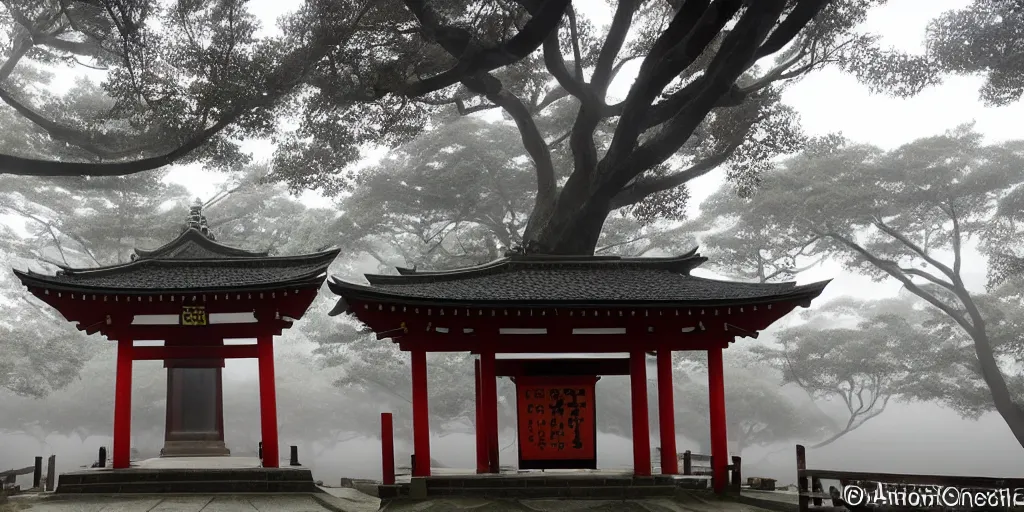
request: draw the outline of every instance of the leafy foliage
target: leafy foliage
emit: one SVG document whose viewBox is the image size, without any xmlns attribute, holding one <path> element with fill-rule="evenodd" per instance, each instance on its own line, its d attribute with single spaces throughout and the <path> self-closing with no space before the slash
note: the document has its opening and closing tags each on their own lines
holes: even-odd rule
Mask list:
<svg viewBox="0 0 1024 512">
<path fill-rule="evenodd" d="M 519 140 L 536 180 L 523 238 L 548 252 L 585 253 L 595 251 L 608 213 L 622 208 L 643 226 L 684 215 L 688 181 L 724 166 L 730 179 L 748 194 L 776 156 L 792 152 L 804 143 L 794 112 L 778 102 L 783 84 L 826 66 L 839 66 L 877 90 L 908 96 L 937 81 L 934 68 L 926 60 L 880 48 L 875 38 L 853 31 L 877 0 L 776 0 L 754 3 L 727 0 L 673 7 L 670 2 L 615 2 L 612 25 L 601 27 L 567 0 L 499 2 L 424 0 L 309 0 L 280 20 L 280 33 L 265 32 L 243 1 L 178 2 L 164 8 L 151 0 L 99 1 L 87 8 L 64 9 L 60 3 L 7 2 L 7 28 L 19 37 L 4 67 L 10 73 L 18 63 L 68 64 L 83 56 L 108 69 L 100 98 L 84 83 L 81 98 L 35 98 L 29 93 L 48 79 L 25 72 L 5 102 L 54 141 L 114 164 L 85 165 L 4 157 L 9 172 L 29 174 L 124 174 L 197 159 L 219 168 L 235 169 L 246 162 L 233 141 L 243 137 L 267 137 L 277 146 L 270 178 L 285 181 L 292 189 L 317 188 L 334 194 L 365 183 L 352 168 L 368 144 L 397 147 L 451 119 L 453 109 L 462 115 L 500 107 L 506 132 L 514 123 L 517 133 L 502 140 L 503 151 Z M 624 100 L 609 98 L 609 86 L 632 62 L 640 65 Z M 61 110 L 49 107 L 61 101 L 92 105 Z"/>
<path fill-rule="evenodd" d="M 884 412 L 890 400 L 915 400 L 934 401 L 950 407 L 967 417 L 975 418 L 992 409 L 985 384 L 976 371 L 970 344 L 955 336 L 938 332 L 934 323 L 942 321 L 919 298 L 907 294 L 898 298 L 870 301 L 842 298 L 816 309 L 813 319 L 809 323 L 779 332 L 780 347 L 760 347 L 755 351 L 783 372 L 784 382 L 797 384 L 816 399 L 837 400 L 845 407 L 847 415 L 842 425 L 814 447 L 820 447 L 831 443 Z"/>
<path fill-rule="evenodd" d="M 473 265 L 496 259 L 523 243 L 523 235 L 536 192 L 535 177 L 519 142 L 515 128 L 505 124 L 486 122 L 476 117 L 464 117 L 441 125 L 388 155 L 377 165 L 360 173 L 356 179 L 359 187 L 337 203 L 344 213 L 334 224 L 339 241 L 349 253 L 369 253 L 385 268 L 396 266 L 444 269 Z M 663 224 L 643 225 L 644 220 L 635 211 L 614 216 L 607 222 L 596 251 L 605 254 L 638 255 L 657 249 L 674 248 L 680 234 L 667 231 Z"/>
<path fill-rule="evenodd" d="M 1024 93 L 1024 11 L 1016 2 L 995 0 L 975 0 L 966 7 L 945 13 L 930 24 L 928 31 L 928 44 L 929 54 L 945 71 L 961 74 L 981 74 L 985 76 L 985 82 L 980 92 L 982 98 L 988 105 L 1003 105 L 1019 100 Z"/>
</svg>

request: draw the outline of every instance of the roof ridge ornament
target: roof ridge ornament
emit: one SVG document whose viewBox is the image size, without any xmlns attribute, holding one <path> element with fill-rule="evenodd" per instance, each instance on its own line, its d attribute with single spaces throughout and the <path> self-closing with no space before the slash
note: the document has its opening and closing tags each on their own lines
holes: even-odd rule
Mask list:
<svg viewBox="0 0 1024 512">
<path fill-rule="evenodd" d="M 195 229 L 211 240 L 216 240 L 215 236 L 209 228 L 207 220 L 203 212 L 204 203 L 201 199 L 197 197 L 189 208 L 189 212 L 182 230 L 182 234 L 189 229 Z"/>
</svg>

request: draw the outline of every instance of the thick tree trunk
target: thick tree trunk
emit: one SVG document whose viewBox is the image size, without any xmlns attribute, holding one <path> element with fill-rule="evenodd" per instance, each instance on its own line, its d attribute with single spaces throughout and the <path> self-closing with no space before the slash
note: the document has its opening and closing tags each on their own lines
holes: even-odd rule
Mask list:
<svg viewBox="0 0 1024 512">
<path fill-rule="evenodd" d="M 974 342 L 975 350 L 983 379 L 989 388 L 996 411 L 1000 414 L 1016 439 L 1024 448 L 1024 408 L 1019 404 L 1015 403 L 993 353 L 990 341 L 982 324 L 969 332 Z"/>
<path fill-rule="evenodd" d="M 523 242 L 528 247 L 535 245 L 534 252 L 563 255 L 593 255 L 606 220 L 610 212 L 610 198 L 602 198 L 592 192 L 584 180 L 569 180 L 559 195 L 557 203 L 545 219 L 530 219 L 539 223 L 538 229 L 529 229 L 533 237 Z"/>
</svg>

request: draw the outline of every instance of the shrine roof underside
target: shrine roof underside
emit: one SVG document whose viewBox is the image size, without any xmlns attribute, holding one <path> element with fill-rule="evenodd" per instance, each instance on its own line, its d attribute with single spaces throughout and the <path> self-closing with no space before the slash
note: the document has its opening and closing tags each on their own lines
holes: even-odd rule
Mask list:
<svg viewBox="0 0 1024 512">
<path fill-rule="evenodd" d="M 749 283 L 725 281 L 692 276 L 690 271 L 707 261 L 694 250 L 681 256 L 666 258 L 511 256 L 486 264 L 452 271 L 424 272 L 399 268 L 399 275 L 365 275 L 369 285 L 357 284 L 333 278 L 327 282 L 334 293 L 350 300 L 365 300 L 424 305 L 469 305 L 482 307 L 511 305 L 564 307 L 581 306 L 708 306 L 749 305 L 783 301 L 808 302 L 820 294 L 829 281 L 825 281 L 799 286 L 794 283 Z M 342 300 L 332 314 L 342 313 L 347 309 Z"/>
<path fill-rule="evenodd" d="M 124 264 L 92 268 L 63 268 L 54 275 L 14 271 L 25 286 L 88 293 L 148 295 L 172 292 L 204 292 L 266 290 L 293 287 L 319 286 L 326 277 L 326 270 L 339 251 L 333 250 L 297 256 L 271 257 L 265 253 L 247 251 L 216 243 L 196 229 L 187 229 L 178 238 L 162 247 L 152 250 L 136 250 L 132 261 Z"/>
</svg>

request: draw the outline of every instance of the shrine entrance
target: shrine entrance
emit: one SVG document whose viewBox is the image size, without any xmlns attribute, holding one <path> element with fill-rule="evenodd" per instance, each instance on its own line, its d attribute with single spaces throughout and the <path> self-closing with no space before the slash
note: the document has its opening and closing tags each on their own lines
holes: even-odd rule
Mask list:
<svg viewBox="0 0 1024 512">
<path fill-rule="evenodd" d="M 197 199 L 178 238 L 154 250 L 135 249 L 131 263 L 95 268 L 63 268 L 54 275 L 14 271 L 25 287 L 87 334 L 98 333 L 117 343 L 112 465 L 115 470 L 133 467 L 130 454 L 133 361 L 161 360 L 167 370 L 167 395 L 165 440 L 161 457 L 223 456 L 230 453 L 225 444 L 223 410 L 222 373 L 226 358 L 254 358 L 258 360 L 262 448 L 261 467 L 279 468 L 273 338 L 301 318 L 315 297 L 338 250 L 295 256 L 276 256 L 234 248 L 216 242 Z M 225 339 L 256 339 L 250 344 L 225 344 Z M 163 341 L 161 346 L 135 345 L 135 341 Z"/>
<path fill-rule="evenodd" d="M 398 275 L 365 275 L 369 285 L 330 279 L 329 288 L 341 298 L 331 314 L 351 313 L 382 338 L 389 338 L 411 354 L 414 449 L 413 479 L 431 476 L 426 352 L 466 351 L 478 355 L 476 435 L 478 473 L 499 474 L 497 376 L 506 375 L 516 379 L 520 468 L 596 468 L 596 418 L 592 398 L 598 375 L 630 375 L 634 476 L 648 476 L 652 474 L 651 446 L 648 421 L 647 355 L 657 357 L 659 425 L 663 475 L 678 474 L 671 357 L 674 351 L 705 351 L 708 359 L 712 470 L 712 485 L 718 493 L 725 490 L 728 456 L 722 351 L 738 337 L 753 337 L 798 306 L 807 307 L 823 290 L 828 281 L 799 286 L 794 283 L 739 283 L 690 276 L 691 271 L 707 260 L 694 251 L 678 257 L 658 258 L 581 257 L 511 254 L 494 262 L 464 269 L 433 272 L 399 268 Z M 496 354 L 598 354 L 627 354 L 621 359 L 498 360 Z M 553 436 L 549 427 L 551 420 L 558 422 Z M 541 428 L 547 437 L 541 449 Z M 552 417 L 551 408 L 563 410 Z"/>
<path fill-rule="evenodd" d="M 515 384 L 518 443 L 518 469 L 597 469 L 596 383 L 604 375 L 629 375 L 629 359 L 561 359 L 496 359 L 495 364 L 495 377 L 509 377 Z M 487 451 L 478 447 L 477 473 L 491 473 L 490 456 L 484 457 Z M 480 363 L 476 361 L 477 393 L 477 422 L 481 417 L 480 384 L 481 380 Z M 478 436 L 478 444 L 484 436 Z"/>
</svg>

